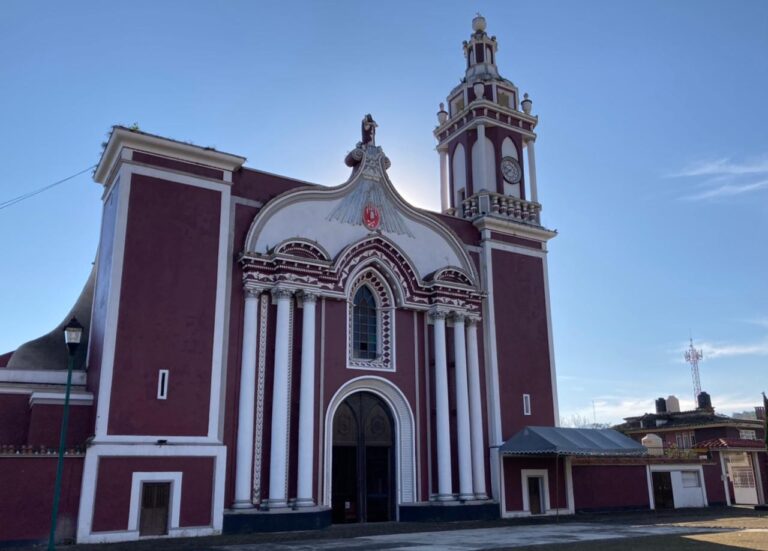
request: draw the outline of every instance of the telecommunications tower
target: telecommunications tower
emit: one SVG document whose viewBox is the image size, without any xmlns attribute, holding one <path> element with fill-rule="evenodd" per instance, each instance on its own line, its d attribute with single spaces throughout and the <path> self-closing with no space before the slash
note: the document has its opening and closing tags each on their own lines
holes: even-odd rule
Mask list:
<svg viewBox="0 0 768 551">
<path fill-rule="evenodd" d="M 694 348 L 693 342 L 691 337 L 689 347 L 684 353 L 685 361 L 691 365 L 691 371 L 693 383 L 694 395 L 694 407 L 696 407 L 698 403 L 698 397 L 701 392 L 701 388 L 699 372 L 699 361 L 703 359 L 703 354 L 701 350 Z"/>
</svg>

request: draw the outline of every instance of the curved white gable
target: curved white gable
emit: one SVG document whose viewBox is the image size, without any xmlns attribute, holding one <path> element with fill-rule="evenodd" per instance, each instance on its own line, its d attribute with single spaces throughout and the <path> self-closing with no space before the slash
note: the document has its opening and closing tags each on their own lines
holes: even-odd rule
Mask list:
<svg viewBox="0 0 768 551">
<path fill-rule="evenodd" d="M 364 169 L 358 169 L 347 183 L 335 188 L 306 188 L 284 194 L 271 202 L 255 217 L 246 239 L 246 252 L 264 254 L 288 238 L 302 238 L 318 243 L 334 258 L 346 247 L 374 233 L 362 225 L 362 208 L 359 209 L 360 224 L 338 220 L 337 212 L 346 208 L 354 194 L 361 195 L 356 186 L 377 186 L 376 191 L 388 205 L 382 209 L 382 216 L 398 217 L 398 231 L 377 230 L 397 245 L 411 261 L 422 279 L 439 269 L 448 266 L 460 268 L 476 281 L 475 271 L 461 243 L 452 231 L 433 218 L 408 205 L 396 192 L 386 176 L 382 166 L 379 181 L 373 181 L 366 177 Z M 381 228 L 387 227 L 382 218 Z"/>
</svg>

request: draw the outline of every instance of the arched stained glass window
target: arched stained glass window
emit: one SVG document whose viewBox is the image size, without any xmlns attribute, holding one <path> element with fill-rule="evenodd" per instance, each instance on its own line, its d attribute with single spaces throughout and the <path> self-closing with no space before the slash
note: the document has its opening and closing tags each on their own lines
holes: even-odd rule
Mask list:
<svg viewBox="0 0 768 551">
<path fill-rule="evenodd" d="M 377 336 L 378 332 L 377 327 L 378 318 L 377 313 L 376 301 L 371 290 L 366 284 L 359 288 L 355 294 L 353 302 L 353 314 L 352 318 L 353 326 L 353 347 L 354 357 L 358 359 L 376 359 L 377 355 Z"/>
</svg>

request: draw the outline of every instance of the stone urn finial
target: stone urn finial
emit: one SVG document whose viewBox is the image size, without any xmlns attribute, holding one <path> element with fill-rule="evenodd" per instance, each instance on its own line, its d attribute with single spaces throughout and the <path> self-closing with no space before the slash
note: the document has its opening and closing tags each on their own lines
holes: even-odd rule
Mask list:
<svg viewBox="0 0 768 551">
<path fill-rule="evenodd" d="M 532 101 L 529 97 L 528 93 L 524 93 L 524 98 L 521 104 L 524 113 L 528 115 L 532 114 L 531 113 L 532 105 Z"/>
<path fill-rule="evenodd" d="M 441 125 L 445 123 L 448 117 L 448 113 L 445 109 L 444 103 L 441 102 L 439 105 L 439 110 L 437 114 L 439 124 Z"/>
<path fill-rule="evenodd" d="M 485 87 L 483 83 L 481 82 L 477 82 L 473 85 L 473 89 L 475 96 L 475 100 L 479 100 L 484 98 L 484 93 Z"/>
<path fill-rule="evenodd" d="M 484 17 L 478 12 L 472 21 L 472 28 L 474 32 L 484 32 L 486 28 L 486 21 Z"/>
</svg>

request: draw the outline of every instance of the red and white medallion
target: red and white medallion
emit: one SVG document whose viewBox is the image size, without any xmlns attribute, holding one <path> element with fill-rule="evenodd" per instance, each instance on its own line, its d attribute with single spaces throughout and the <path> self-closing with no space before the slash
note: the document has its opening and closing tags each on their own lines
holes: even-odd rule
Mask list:
<svg viewBox="0 0 768 551">
<path fill-rule="evenodd" d="M 378 228 L 380 224 L 381 220 L 380 212 L 377 207 L 369 203 L 364 207 L 363 212 L 363 225 L 370 230 L 374 230 Z"/>
</svg>

